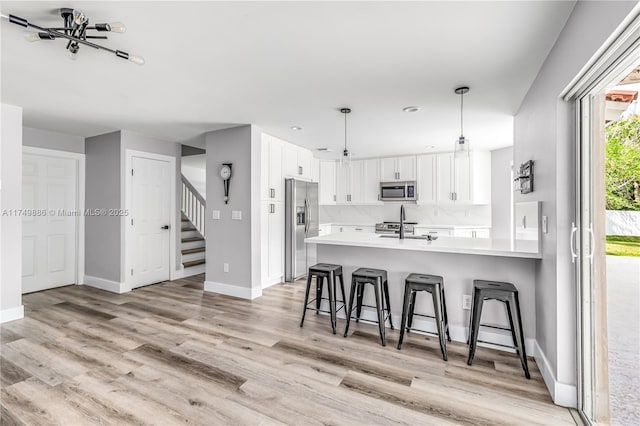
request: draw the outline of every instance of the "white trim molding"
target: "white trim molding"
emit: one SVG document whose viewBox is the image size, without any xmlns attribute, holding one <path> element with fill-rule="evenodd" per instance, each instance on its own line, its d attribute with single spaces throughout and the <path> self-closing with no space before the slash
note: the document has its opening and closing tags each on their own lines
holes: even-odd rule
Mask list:
<svg viewBox="0 0 640 426">
<path fill-rule="evenodd" d="M 204 291 L 209 292 L 216 293 L 239 298 L 252 300 L 262 296 L 262 288 L 254 288 L 244 287 L 228 284 L 211 281 L 205 281 L 204 286 Z"/>
<path fill-rule="evenodd" d="M 37 155 L 58 158 L 72 159 L 76 161 L 76 210 L 81 213 L 77 216 L 76 227 L 76 259 L 75 278 L 77 286 L 83 284 L 85 261 L 85 217 L 84 213 L 85 209 L 86 154 L 80 153 L 27 146 L 23 146 L 22 150 L 23 154 Z"/>
<path fill-rule="evenodd" d="M 544 353 L 540 347 L 537 341 L 535 341 L 534 352 L 535 359 L 544 381 L 550 393 L 554 403 L 561 406 L 573 408 L 577 408 L 577 386 L 558 382 Z"/>
<path fill-rule="evenodd" d="M 128 283 L 114 281 L 96 277 L 90 276 L 85 275 L 83 282 L 86 285 L 107 291 L 119 294 L 125 293 L 131 291 L 131 287 L 126 284 Z"/>
<path fill-rule="evenodd" d="M 25 306 L 21 305 L 13 308 L 5 309 L 0 312 L 0 323 L 4 323 L 24 318 L 24 307 Z"/>
</svg>

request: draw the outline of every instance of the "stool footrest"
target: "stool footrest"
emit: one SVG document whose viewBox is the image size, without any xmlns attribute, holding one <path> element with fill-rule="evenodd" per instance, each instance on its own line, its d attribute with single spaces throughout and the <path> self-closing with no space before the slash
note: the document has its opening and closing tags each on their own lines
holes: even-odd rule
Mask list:
<svg viewBox="0 0 640 426">
<path fill-rule="evenodd" d="M 484 327 L 496 329 L 507 331 L 511 331 L 511 329 L 509 328 L 497 326 L 482 324 L 478 325 L 481 327 Z"/>
<path fill-rule="evenodd" d="M 307 307 L 306 310 L 310 310 L 319 312 L 324 313 L 330 314 L 331 312 L 326 310 L 311 308 L 313 307 Z M 343 309 L 345 309 L 346 311 L 345 305 L 342 306 L 336 309 L 336 313 Z"/>
<path fill-rule="evenodd" d="M 516 346 L 508 345 L 501 344 L 487 341 L 485 341 L 478 339 L 476 342 L 489 344 L 502 347 L 513 349 L 517 351 L 518 349 Z"/>
</svg>

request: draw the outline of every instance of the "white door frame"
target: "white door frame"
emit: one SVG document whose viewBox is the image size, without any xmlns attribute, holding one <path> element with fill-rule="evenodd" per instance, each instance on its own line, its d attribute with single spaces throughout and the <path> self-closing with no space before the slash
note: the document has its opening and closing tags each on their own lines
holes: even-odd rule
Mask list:
<svg viewBox="0 0 640 426">
<path fill-rule="evenodd" d="M 23 154 L 36 155 L 40 156 L 75 160 L 76 166 L 76 207 L 77 212 L 76 221 L 76 229 L 75 284 L 80 285 L 84 284 L 85 255 L 85 218 L 84 214 L 85 206 L 85 154 L 27 146 L 23 146 L 22 150 Z"/>
<path fill-rule="evenodd" d="M 123 201 L 124 209 L 131 213 L 132 205 L 132 190 L 131 186 L 132 182 L 131 175 L 133 157 L 139 157 L 154 160 L 165 161 L 169 163 L 171 171 L 170 176 L 170 235 L 169 246 L 170 254 L 169 259 L 170 281 L 179 278 L 176 271 L 177 224 L 176 205 L 176 157 L 134 150 L 126 149 L 125 154 L 124 184 Z M 126 287 L 124 291 L 132 291 L 131 274 L 126 271 L 130 271 L 132 263 L 131 260 L 135 253 L 133 247 L 133 228 L 127 225 L 131 218 L 128 216 L 122 215 L 121 220 L 122 245 L 121 252 L 123 257 L 122 262 L 123 268 L 122 272 L 123 281 Z"/>
</svg>

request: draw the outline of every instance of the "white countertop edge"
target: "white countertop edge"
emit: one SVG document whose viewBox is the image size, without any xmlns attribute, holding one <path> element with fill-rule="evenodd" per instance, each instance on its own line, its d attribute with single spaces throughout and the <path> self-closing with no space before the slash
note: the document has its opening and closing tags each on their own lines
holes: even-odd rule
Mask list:
<svg viewBox="0 0 640 426">
<path fill-rule="evenodd" d="M 418 223 L 413 227 L 424 228 L 449 229 L 490 229 L 493 227 L 489 225 L 437 225 Z M 375 224 L 368 224 L 345 222 L 327 222 L 325 223 L 320 223 L 319 226 L 355 226 L 368 227 L 375 228 Z"/>
<path fill-rule="evenodd" d="M 415 240 L 407 239 L 402 241 L 393 239 L 383 240 L 376 239 L 366 240 L 342 239 L 326 238 L 336 234 L 332 234 L 324 237 L 315 237 L 304 239 L 307 244 L 331 245 L 359 247 L 398 250 L 420 251 L 440 253 L 463 254 L 504 257 L 538 259 L 542 259 L 542 254 L 534 252 L 483 248 L 457 247 L 437 246 L 437 240 L 431 243 L 423 240 Z"/>
</svg>

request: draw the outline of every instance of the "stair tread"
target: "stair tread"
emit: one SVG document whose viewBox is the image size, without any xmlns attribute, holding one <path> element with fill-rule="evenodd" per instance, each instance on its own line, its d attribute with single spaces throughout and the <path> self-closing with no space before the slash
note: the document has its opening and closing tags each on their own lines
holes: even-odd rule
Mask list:
<svg viewBox="0 0 640 426">
<path fill-rule="evenodd" d="M 199 265 L 204 264 L 206 263 L 205 259 L 197 259 L 199 260 L 195 260 L 186 262 L 183 263 L 184 268 L 186 268 Z"/>
<path fill-rule="evenodd" d="M 189 227 L 185 228 L 182 228 L 181 230 L 182 232 L 193 231 L 197 231 L 197 229 L 193 227 Z"/>
<path fill-rule="evenodd" d="M 184 242 L 182 243 L 187 242 L 204 241 L 204 238 L 198 236 L 196 237 L 183 238 L 181 241 Z"/>
<path fill-rule="evenodd" d="M 207 249 L 204 247 L 198 247 L 196 248 L 186 249 L 181 251 L 181 252 L 183 255 L 187 254 L 191 254 L 196 253 L 203 252 Z"/>
</svg>

